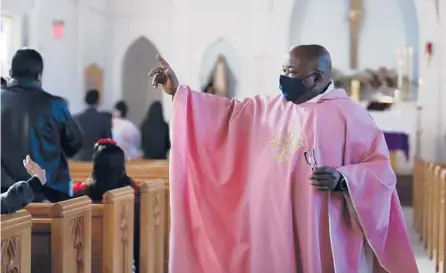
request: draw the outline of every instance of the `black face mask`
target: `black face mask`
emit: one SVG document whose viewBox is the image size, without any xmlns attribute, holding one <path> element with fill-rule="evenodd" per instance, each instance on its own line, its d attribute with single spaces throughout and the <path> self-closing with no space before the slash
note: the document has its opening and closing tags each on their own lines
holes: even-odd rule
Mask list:
<svg viewBox="0 0 446 273">
<path fill-rule="evenodd" d="M 283 95 L 287 101 L 294 101 L 298 99 L 298 98 L 309 90 L 304 84 L 304 80 L 310 77 L 316 73 L 311 73 L 311 74 L 303 78 L 293 78 L 282 75 L 280 77 L 280 81 L 279 79 L 280 85 L 280 91 L 281 89 Z"/>
</svg>

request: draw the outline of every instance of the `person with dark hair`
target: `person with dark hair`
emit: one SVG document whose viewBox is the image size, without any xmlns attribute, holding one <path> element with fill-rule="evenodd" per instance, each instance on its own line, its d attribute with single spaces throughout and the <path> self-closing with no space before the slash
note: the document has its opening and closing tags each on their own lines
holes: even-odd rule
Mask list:
<svg viewBox="0 0 446 273">
<path fill-rule="evenodd" d="M 87 195 L 95 202 L 101 202 L 103 194 L 107 191 L 127 186 L 136 187 L 133 182 L 126 174 L 125 166 L 126 160 L 124 152 L 113 139 L 107 138 L 103 139 L 100 139 L 94 144 L 92 157 L 93 161 L 93 166 L 91 175 L 85 182 L 74 182 L 73 189 L 74 196 Z"/>
<path fill-rule="evenodd" d="M 7 88 L 7 82 L 5 78 L 1 77 L 1 89 L 3 89 Z"/>
<path fill-rule="evenodd" d="M 126 118 L 127 118 L 128 108 L 128 107 L 125 101 L 121 100 L 116 103 L 114 109 L 114 113 L 113 113 L 115 117 Z"/>
<path fill-rule="evenodd" d="M 1 94 L 1 127 L 2 133 L 1 144 L 2 148 L 1 161 L 1 191 L 5 191 L 17 181 L 25 181 L 28 177 L 28 173 L 23 169 L 22 160 L 26 155 L 30 155 L 40 167 L 46 170 L 47 182 L 41 193 L 36 197 L 36 201 L 49 200 L 53 202 L 65 200 L 69 198 L 72 183 L 69 172 L 67 158 L 76 154 L 82 145 L 82 133 L 73 119 L 64 100 L 60 97 L 54 96 L 46 92 L 42 88 L 43 59 L 37 51 L 30 49 L 19 49 L 13 57 L 10 73 L 12 79 L 8 86 Z"/>
<path fill-rule="evenodd" d="M 163 110 L 161 102 L 157 101 L 152 104 L 149 109 L 146 117 L 142 123 L 140 128 L 142 136 L 142 146 L 143 154 L 144 158 L 149 159 L 167 159 L 167 154 L 171 147 L 170 142 L 169 131 L 169 127 L 164 119 Z"/>
<path fill-rule="evenodd" d="M 113 137 L 117 142 L 117 143 L 124 151 L 128 159 L 133 159 L 141 157 L 140 145 L 141 141 L 141 137 L 139 129 L 136 127 L 134 123 L 127 119 L 128 108 L 125 101 L 120 101 L 116 103 L 113 112 L 112 129 Z"/>
<path fill-rule="evenodd" d="M 139 262 L 139 206 L 139 187 L 131 178 L 127 176 L 125 166 L 126 160 L 124 152 L 116 143 L 113 139 L 100 139 L 94 144 L 93 153 L 93 166 L 91 175 L 85 182 L 75 182 L 73 186 L 74 197 L 85 195 L 90 197 L 94 203 L 102 203 L 103 194 L 107 191 L 124 187 L 131 186 L 136 192 L 134 221 L 134 255 L 135 265 L 137 269 L 136 272 L 138 272 Z"/>
<path fill-rule="evenodd" d="M 73 157 L 73 160 L 80 161 L 91 161 L 93 152 L 92 148 L 94 144 L 98 139 L 105 138 L 112 138 L 111 125 L 111 118 L 105 113 L 98 111 L 97 107 L 100 99 L 100 93 L 96 90 L 88 90 L 85 96 L 85 102 L 89 107 L 83 112 L 75 116 L 75 120 L 77 121 L 83 132 L 83 145 L 79 152 Z"/>
</svg>

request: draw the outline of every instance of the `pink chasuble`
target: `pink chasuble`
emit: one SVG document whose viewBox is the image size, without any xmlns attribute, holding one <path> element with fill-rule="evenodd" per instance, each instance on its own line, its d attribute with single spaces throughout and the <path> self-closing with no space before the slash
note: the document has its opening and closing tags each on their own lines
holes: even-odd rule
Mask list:
<svg viewBox="0 0 446 273">
<path fill-rule="evenodd" d="M 239 101 L 193 91 L 182 85 L 175 96 L 172 126 L 172 144 L 170 162 L 171 225 L 169 273 L 361 273 L 365 270 L 376 273 L 413 273 L 418 272 L 395 187 L 396 180 L 389 161 L 389 155 L 383 135 L 365 110 L 359 105 L 350 100 L 343 90 L 333 90 L 314 103 L 309 102 L 297 105 L 285 101 L 281 95 L 269 98 L 259 96 Z M 348 185 L 348 193 L 316 191 L 310 184 L 311 169 L 304 157 L 304 151 L 315 150 L 315 158 L 318 165 L 337 168 L 345 177 Z M 373 264 L 369 262 L 369 269 L 363 269 L 365 247 L 371 249 Z"/>
</svg>

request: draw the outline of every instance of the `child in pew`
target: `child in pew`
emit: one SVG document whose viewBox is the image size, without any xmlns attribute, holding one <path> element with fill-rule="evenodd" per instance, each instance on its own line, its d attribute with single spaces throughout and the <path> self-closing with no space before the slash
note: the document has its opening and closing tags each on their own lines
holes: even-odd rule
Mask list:
<svg viewBox="0 0 446 273">
<path fill-rule="evenodd" d="M 36 194 L 40 191 L 47 181 L 46 176 L 46 172 L 36 163 L 35 163 L 28 154 L 23 162 L 24 167 L 27 171 L 32 177 L 26 181 L 22 181 L 14 183 L 7 191 L 1 194 L 1 214 L 13 213 L 23 208 L 35 199 Z"/>
<path fill-rule="evenodd" d="M 73 196 L 76 197 L 86 195 L 90 197 L 94 203 L 101 203 L 103 194 L 107 191 L 127 186 L 130 186 L 135 189 L 136 196 L 135 200 L 134 227 L 134 262 L 136 266 L 134 272 L 138 272 L 139 262 L 139 197 L 138 199 L 139 188 L 133 180 L 127 176 L 125 167 L 126 159 L 124 152 L 116 143 L 113 139 L 106 138 L 108 139 L 99 139 L 95 144 L 93 150 L 93 163 L 92 172 L 88 178 L 82 182 L 75 182 L 73 185 Z"/>
<path fill-rule="evenodd" d="M 123 150 L 118 146 L 114 140 L 108 138 L 104 139 L 99 139 L 95 144 L 93 150 L 93 166 L 91 175 L 84 182 L 73 182 L 73 194 L 75 197 L 85 195 L 89 196 L 93 202 L 102 202 L 102 196 L 106 191 L 128 186 L 132 187 L 137 191 L 138 187 L 131 178 L 127 176 L 125 168 L 126 159 Z"/>
</svg>

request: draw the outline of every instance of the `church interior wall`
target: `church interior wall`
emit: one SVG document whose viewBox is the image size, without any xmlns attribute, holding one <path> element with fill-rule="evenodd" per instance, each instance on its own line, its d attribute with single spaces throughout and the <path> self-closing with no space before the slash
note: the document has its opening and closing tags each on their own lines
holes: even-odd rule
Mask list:
<svg viewBox="0 0 446 273">
<path fill-rule="evenodd" d="M 104 93 L 108 93 L 110 86 L 106 83 L 110 71 L 109 67 L 110 53 L 107 49 L 111 43 L 109 39 L 111 35 L 108 22 L 107 0 L 90 1 L 56 0 L 4 0 L 2 4 L 2 13 L 12 13 L 17 38 L 14 39 L 15 47 L 12 53 L 20 47 L 27 46 L 34 48 L 40 51 L 44 59 L 44 66 L 43 85 L 45 89 L 52 93 L 63 97 L 70 102 L 70 107 L 73 112 L 80 112 L 84 107 L 84 68 L 92 63 L 96 63 L 104 69 L 105 83 Z M 59 20 L 64 22 L 63 36 L 61 39 L 56 39 L 53 35 L 53 20 Z M 110 107 L 111 102 L 110 97 L 105 95 L 103 108 Z M 27 23 L 24 27 L 23 22 Z"/>
<path fill-rule="evenodd" d="M 25 35 L 29 46 L 40 50 L 45 59 L 44 87 L 50 92 L 68 99 L 73 113 L 83 109 L 84 83 L 83 68 L 92 63 L 97 63 L 105 70 L 103 108 L 109 110 L 115 101 L 122 97 L 122 72 L 125 53 L 135 39 L 142 36 L 147 38 L 174 67 L 182 83 L 186 83 L 197 90 L 202 87 L 203 58 L 211 45 L 221 38 L 231 45 L 237 57 L 237 99 L 256 94 L 273 95 L 278 93 L 278 73 L 285 53 L 293 43 L 324 43 L 332 53 L 336 67 L 348 70 L 348 11 L 347 2 L 338 0 L 321 3 L 320 0 L 266 0 L 252 1 L 229 0 L 225 1 L 209 0 L 168 0 L 164 1 L 132 0 L 125 1 L 115 0 L 2 0 L 2 13 L 9 13 L 14 19 L 14 28 L 21 34 L 16 35 L 14 50 L 21 46 Z M 434 1 L 415 0 L 411 1 L 365 0 L 364 23 L 360 39 L 360 68 L 395 65 L 395 48 L 411 44 L 419 54 L 419 76 L 422 80 L 418 103 L 423 106 L 423 133 L 421 149 L 423 158 L 430 159 L 440 158 L 445 154 L 446 148 L 437 149 L 438 143 L 446 140 L 446 113 L 441 106 L 446 102 L 446 89 L 442 81 L 445 75 L 446 54 L 442 53 L 445 41 L 445 2 L 440 0 L 441 20 L 437 16 Z M 55 19 L 65 21 L 63 39 L 55 40 L 53 36 L 52 23 Z M 425 44 L 429 41 L 434 43 L 435 54 L 429 65 L 424 52 Z M 171 116 L 171 99 L 163 95 L 166 118 Z M 27 29 L 22 25 L 24 15 L 29 17 Z"/>
<path fill-rule="evenodd" d="M 398 1 L 376 0 L 372 1 L 366 0 L 363 8 L 364 12 L 359 37 L 359 69 L 376 69 L 382 66 L 392 68 L 396 68 L 396 49 L 406 46 L 418 47 L 418 37 L 413 31 L 413 25 L 417 26 L 416 15 L 409 4 L 401 5 Z M 290 27 L 290 45 L 316 43 L 323 44 L 332 54 L 334 66 L 345 73 L 350 72 L 349 61 L 350 50 L 349 45 L 349 25 L 348 16 L 349 8 L 346 1 L 340 0 L 329 1 L 319 0 L 299 0 L 294 4 Z"/>
<path fill-rule="evenodd" d="M 149 108 L 151 104 L 157 101 L 162 101 L 162 92 L 155 90 L 149 82 L 147 74 L 150 69 L 158 65 L 157 61 L 154 57 L 159 51 L 146 37 L 140 37 L 134 41 L 128 49 L 124 57 L 121 75 L 122 80 L 121 93 L 121 97 L 130 106 L 130 110 L 128 113 L 128 119 L 132 121 L 136 124 L 140 124 L 146 116 Z"/>
<path fill-rule="evenodd" d="M 446 1 L 439 1 L 439 13 L 441 16 L 439 19 L 441 26 L 440 32 L 444 35 L 439 35 L 442 39 L 440 47 L 443 49 L 439 51 L 440 56 L 438 57 L 442 59 L 439 69 L 440 69 L 440 77 L 439 82 L 440 88 L 440 94 L 441 98 L 439 100 L 442 105 L 440 108 L 442 112 L 440 123 L 441 128 L 440 133 L 439 142 L 442 147 L 441 151 L 439 158 L 442 162 L 446 162 L 446 106 L 445 108 L 446 102 L 446 81 L 445 83 L 446 75 L 446 34 L 445 36 L 446 30 Z"/>
<path fill-rule="evenodd" d="M 443 48 L 442 43 L 442 39 L 440 21 L 435 6 L 434 1 L 430 1 L 414 0 L 415 5 L 419 22 L 419 32 L 420 36 L 419 41 L 419 46 L 423 51 L 427 42 L 432 42 L 435 48 L 435 53 L 430 63 L 425 53 L 419 55 L 419 60 L 420 78 L 422 79 L 422 83 L 419 89 L 418 104 L 423 108 L 422 112 L 421 127 L 422 132 L 421 136 L 420 155 L 427 160 L 441 160 L 442 156 L 445 152 L 442 138 L 444 138 L 441 126 L 446 122 L 441 115 L 441 109 L 445 103 L 444 96 L 442 99 L 441 79 L 445 77 L 444 72 L 440 70 L 443 65 L 441 57 Z"/>
</svg>

